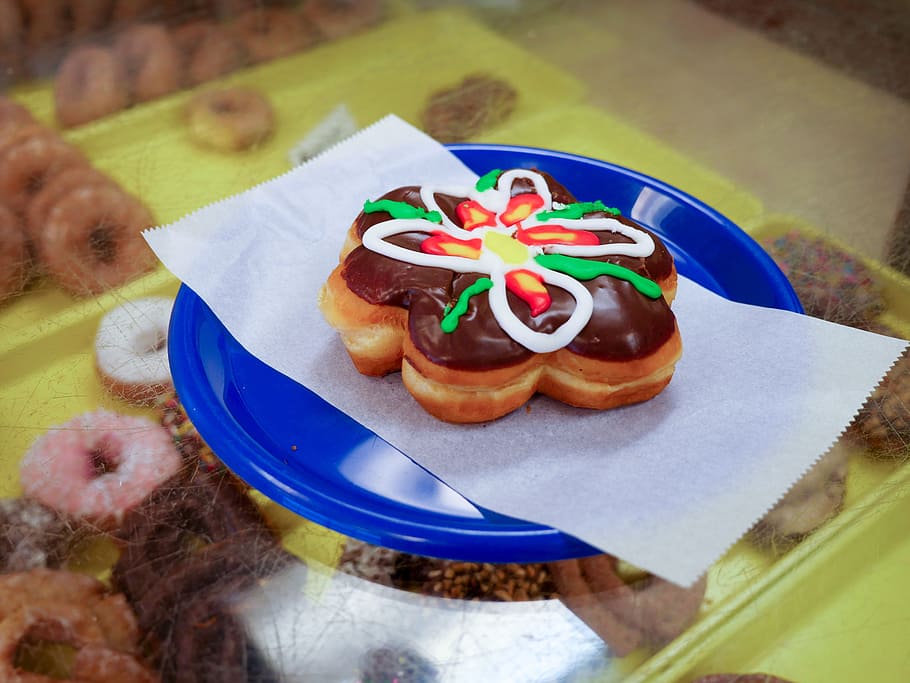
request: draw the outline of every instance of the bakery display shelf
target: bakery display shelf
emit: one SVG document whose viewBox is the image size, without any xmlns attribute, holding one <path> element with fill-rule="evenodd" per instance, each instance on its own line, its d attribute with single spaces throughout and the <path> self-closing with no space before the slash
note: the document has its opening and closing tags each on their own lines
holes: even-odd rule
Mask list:
<svg viewBox="0 0 910 683">
<path fill-rule="evenodd" d="M 611 162 L 657 178 L 699 199 L 741 226 L 758 220 L 764 211 L 761 202 L 747 191 L 710 169 L 681 154 L 658 139 L 605 111 L 586 104 L 568 104 L 564 107 L 539 112 L 532 116 L 507 122 L 495 131 L 481 135 L 477 141 L 504 144 L 513 144 L 555 149 Z"/>
<path fill-rule="evenodd" d="M 421 110 L 434 91 L 454 85 L 470 74 L 482 72 L 509 82 L 519 95 L 510 120 L 520 120 L 539 110 L 583 100 L 586 88 L 579 82 L 525 50 L 491 33 L 467 14 L 457 11 L 437 11 L 403 16 L 367 32 L 286 58 L 249 68 L 199 89 L 244 84 L 266 93 L 277 116 L 273 137 L 257 148 L 239 154 L 208 150 L 193 142 L 183 119 L 183 110 L 194 91 L 183 91 L 121 112 L 110 117 L 62 133 L 64 138 L 84 151 L 95 166 L 141 198 L 151 208 L 158 224 L 167 224 L 196 209 L 289 171 L 288 151 L 339 104 L 345 103 L 359 125 L 365 126 L 392 112 L 419 126 Z M 64 293 L 38 283 L 19 300 L 0 309 L 0 328 L 8 344 L 19 343 L 48 318 L 80 304 Z M 51 84 L 24 85 L 10 94 L 45 122 L 53 122 Z"/>
<path fill-rule="evenodd" d="M 791 218 L 762 215 L 762 204 L 749 193 L 612 115 L 582 104 L 585 87 L 528 52 L 494 35 L 459 11 L 406 15 L 364 34 L 232 75 L 221 83 L 255 85 L 268 94 L 278 114 L 275 134 L 269 142 L 247 153 L 231 155 L 203 150 L 190 141 L 180 113 L 191 92 L 182 92 L 63 134 L 87 153 L 94 164 L 144 200 L 162 224 L 288 170 L 287 151 L 337 104 L 344 102 L 362 125 L 391 111 L 416 124 L 428 95 L 479 71 L 507 80 L 520 92 L 516 109 L 506 123 L 477 137 L 477 141 L 548 147 L 607 160 L 657 177 L 701 199 L 746 228 L 757 239 L 796 230 L 815 235 L 817 230 Z M 851 456 L 844 511 L 795 547 L 778 556 L 744 538 L 711 568 L 702 616 L 686 633 L 653 655 L 644 651 L 611 661 L 599 681 L 686 681 L 708 671 L 760 669 L 780 641 L 810 632 L 812 611 L 844 595 L 869 562 L 897 550 L 910 506 L 910 467 L 897 460 L 873 460 L 857 446 Z M 18 462 L 32 441 L 49 427 L 99 407 L 155 417 L 152 409 L 131 407 L 105 392 L 94 368 L 93 341 L 101 315 L 124 301 L 147 295 L 175 295 L 179 284 L 161 268 L 127 285 L 92 299 L 77 299 L 40 282 L 0 311 L 0 497 L 19 495 Z M 254 492 L 253 496 L 291 553 L 331 567 L 337 561 L 343 538 L 284 509 Z M 910 334 L 910 282 L 895 272 L 865 258 L 878 276 L 887 305 L 880 320 L 904 335 Z M 69 564 L 72 568 L 104 577 L 115 557 L 113 546 L 96 538 L 83 543 Z M 51 88 L 46 83 L 22 87 L 14 94 L 44 120 L 53 121 Z M 802 680 L 824 662 L 804 661 L 776 673 Z M 899 649 L 899 629 L 879 628 L 873 635 Z M 883 604 L 899 624 L 908 605 L 895 601 Z M 866 595 L 850 592 L 845 609 L 859 605 Z M 896 672 L 882 671 L 881 681 L 896 680 Z"/>
</svg>

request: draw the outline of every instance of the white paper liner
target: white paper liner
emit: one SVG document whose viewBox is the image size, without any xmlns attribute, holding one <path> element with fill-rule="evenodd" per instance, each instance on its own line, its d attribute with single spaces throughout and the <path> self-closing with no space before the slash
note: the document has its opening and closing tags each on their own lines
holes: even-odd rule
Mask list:
<svg viewBox="0 0 910 683">
<path fill-rule="evenodd" d="M 685 347 L 670 387 L 650 402 L 610 411 L 580 411 L 540 396 L 505 418 L 483 425 L 447 425 L 421 411 L 395 375 L 380 379 L 362 376 L 354 369 L 334 330 L 325 323 L 316 305 L 318 291 L 337 261 L 347 228 L 364 203 L 398 186 L 428 184 L 471 185 L 477 177 L 436 142 L 395 117 L 388 117 L 309 162 L 272 181 L 191 214 L 171 226 L 145 232 L 147 240 L 164 264 L 205 301 L 235 338 L 255 357 L 306 386 L 381 436 L 475 503 L 498 512 L 555 527 L 677 584 L 690 585 L 773 504 L 830 447 L 907 343 L 788 312 L 732 303 L 681 277 L 674 306 Z"/>
</svg>

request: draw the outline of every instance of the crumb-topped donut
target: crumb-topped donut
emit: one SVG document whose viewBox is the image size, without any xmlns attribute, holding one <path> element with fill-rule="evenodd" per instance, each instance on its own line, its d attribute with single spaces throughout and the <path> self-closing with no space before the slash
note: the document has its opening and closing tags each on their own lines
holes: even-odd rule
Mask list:
<svg viewBox="0 0 910 683">
<path fill-rule="evenodd" d="M 491 420 L 513 411 L 538 392 L 577 407 L 604 409 L 651 399 L 669 383 L 681 351 L 681 339 L 670 305 L 676 290 L 676 272 L 672 257 L 655 235 L 599 201 L 579 202 L 553 178 L 536 171 L 517 169 L 487 173 L 472 187 L 403 187 L 367 204 L 350 229 L 341 262 L 321 290 L 319 305 L 326 319 L 337 330 L 359 372 L 378 376 L 401 369 L 405 387 L 428 412 L 445 421 L 466 423 Z"/>
</svg>

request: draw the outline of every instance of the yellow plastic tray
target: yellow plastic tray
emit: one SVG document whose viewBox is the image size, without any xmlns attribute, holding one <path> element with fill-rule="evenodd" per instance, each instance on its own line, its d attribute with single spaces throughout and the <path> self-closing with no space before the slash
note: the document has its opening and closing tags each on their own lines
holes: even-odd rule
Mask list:
<svg viewBox="0 0 910 683">
<path fill-rule="evenodd" d="M 242 190 L 286 170 L 286 150 L 338 102 L 345 101 L 363 125 L 392 110 L 412 122 L 429 93 L 479 69 L 510 80 L 520 90 L 520 103 L 511 122 L 485 136 L 484 140 L 549 147 L 602 158 L 654 175 L 694 194 L 760 236 L 788 227 L 781 218 L 761 219 L 761 206 L 750 194 L 631 127 L 589 107 L 571 104 L 582 99 L 585 90 L 573 79 L 545 65 L 529 53 L 499 39 L 457 11 L 407 17 L 359 37 L 235 75 L 229 81 L 257 85 L 270 95 L 279 114 L 276 137 L 263 147 L 241 156 L 199 151 L 186 136 L 179 112 L 189 94 L 181 93 L 65 134 L 99 166 L 142 197 L 164 224 L 216 199 Z M 895 558 L 907 558 L 906 543 L 897 544 L 910 508 L 909 466 L 871 460 L 858 452 L 852 456 L 847 505 L 841 515 L 786 555 L 776 558 L 741 540 L 711 569 L 708 594 L 702 616 L 688 632 L 658 653 L 638 652 L 612 667 L 605 681 L 685 681 L 709 671 L 744 671 L 765 668 L 803 681 L 819 680 L 808 667 L 823 665 L 775 657 L 789 633 L 816 633 L 807 625 L 815 610 L 854 610 L 865 616 L 863 584 L 856 579 L 872 561 L 889 571 Z M 76 301 L 51 286 L 40 286 L 0 311 L 0 496 L 19 494 L 18 461 L 31 442 L 50 426 L 100 406 L 131 410 L 105 393 L 95 375 L 92 341 L 102 314 L 125 299 L 151 294 L 173 294 L 179 284 L 161 269 L 133 283 L 94 299 Z M 281 529 L 286 545 L 299 555 L 331 565 L 339 546 L 338 536 L 261 499 L 266 514 Z M 910 327 L 910 284 L 887 268 L 877 267 L 888 293 L 887 321 L 905 333 Z M 882 585 L 874 584 L 874 596 L 885 609 L 901 605 L 893 614 L 897 633 L 910 604 L 883 600 Z M 85 569 L 102 572 L 109 554 L 91 547 L 82 561 Z M 33 87 L 19 96 L 29 103 L 49 102 L 49 90 Z M 883 628 L 870 630 L 877 640 L 906 648 Z M 876 681 L 901 680 L 893 670 L 880 670 Z M 823 680 L 859 680 L 863 677 L 833 675 Z"/>
</svg>

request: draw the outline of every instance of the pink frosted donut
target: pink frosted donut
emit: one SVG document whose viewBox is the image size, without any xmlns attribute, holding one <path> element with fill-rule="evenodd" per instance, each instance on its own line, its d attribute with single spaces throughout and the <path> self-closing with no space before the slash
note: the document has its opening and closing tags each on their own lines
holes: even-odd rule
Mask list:
<svg viewBox="0 0 910 683">
<path fill-rule="evenodd" d="M 93 524 L 102 529 L 109 529 L 118 525 L 124 514 L 138 504 L 159 485 L 179 471 L 182 462 L 167 431 L 157 424 L 145 418 L 127 416 L 104 410 L 98 410 L 79 416 L 39 437 L 23 458 L 20 471 L 21 483 L 26 495 L 60 512 Z"/>
<path fill-rule="evenodd" d="M 110 392 L 124 400 L 140 404 L 151 403 L 155 398 L 172 389 L 167 347 L 167 335 L 173 299 L 162 297 L 147 297 L 126 302 L 110 311 L 102 319 L 95 340 L 96 365 L 104 385 Z"/>
</svg>

